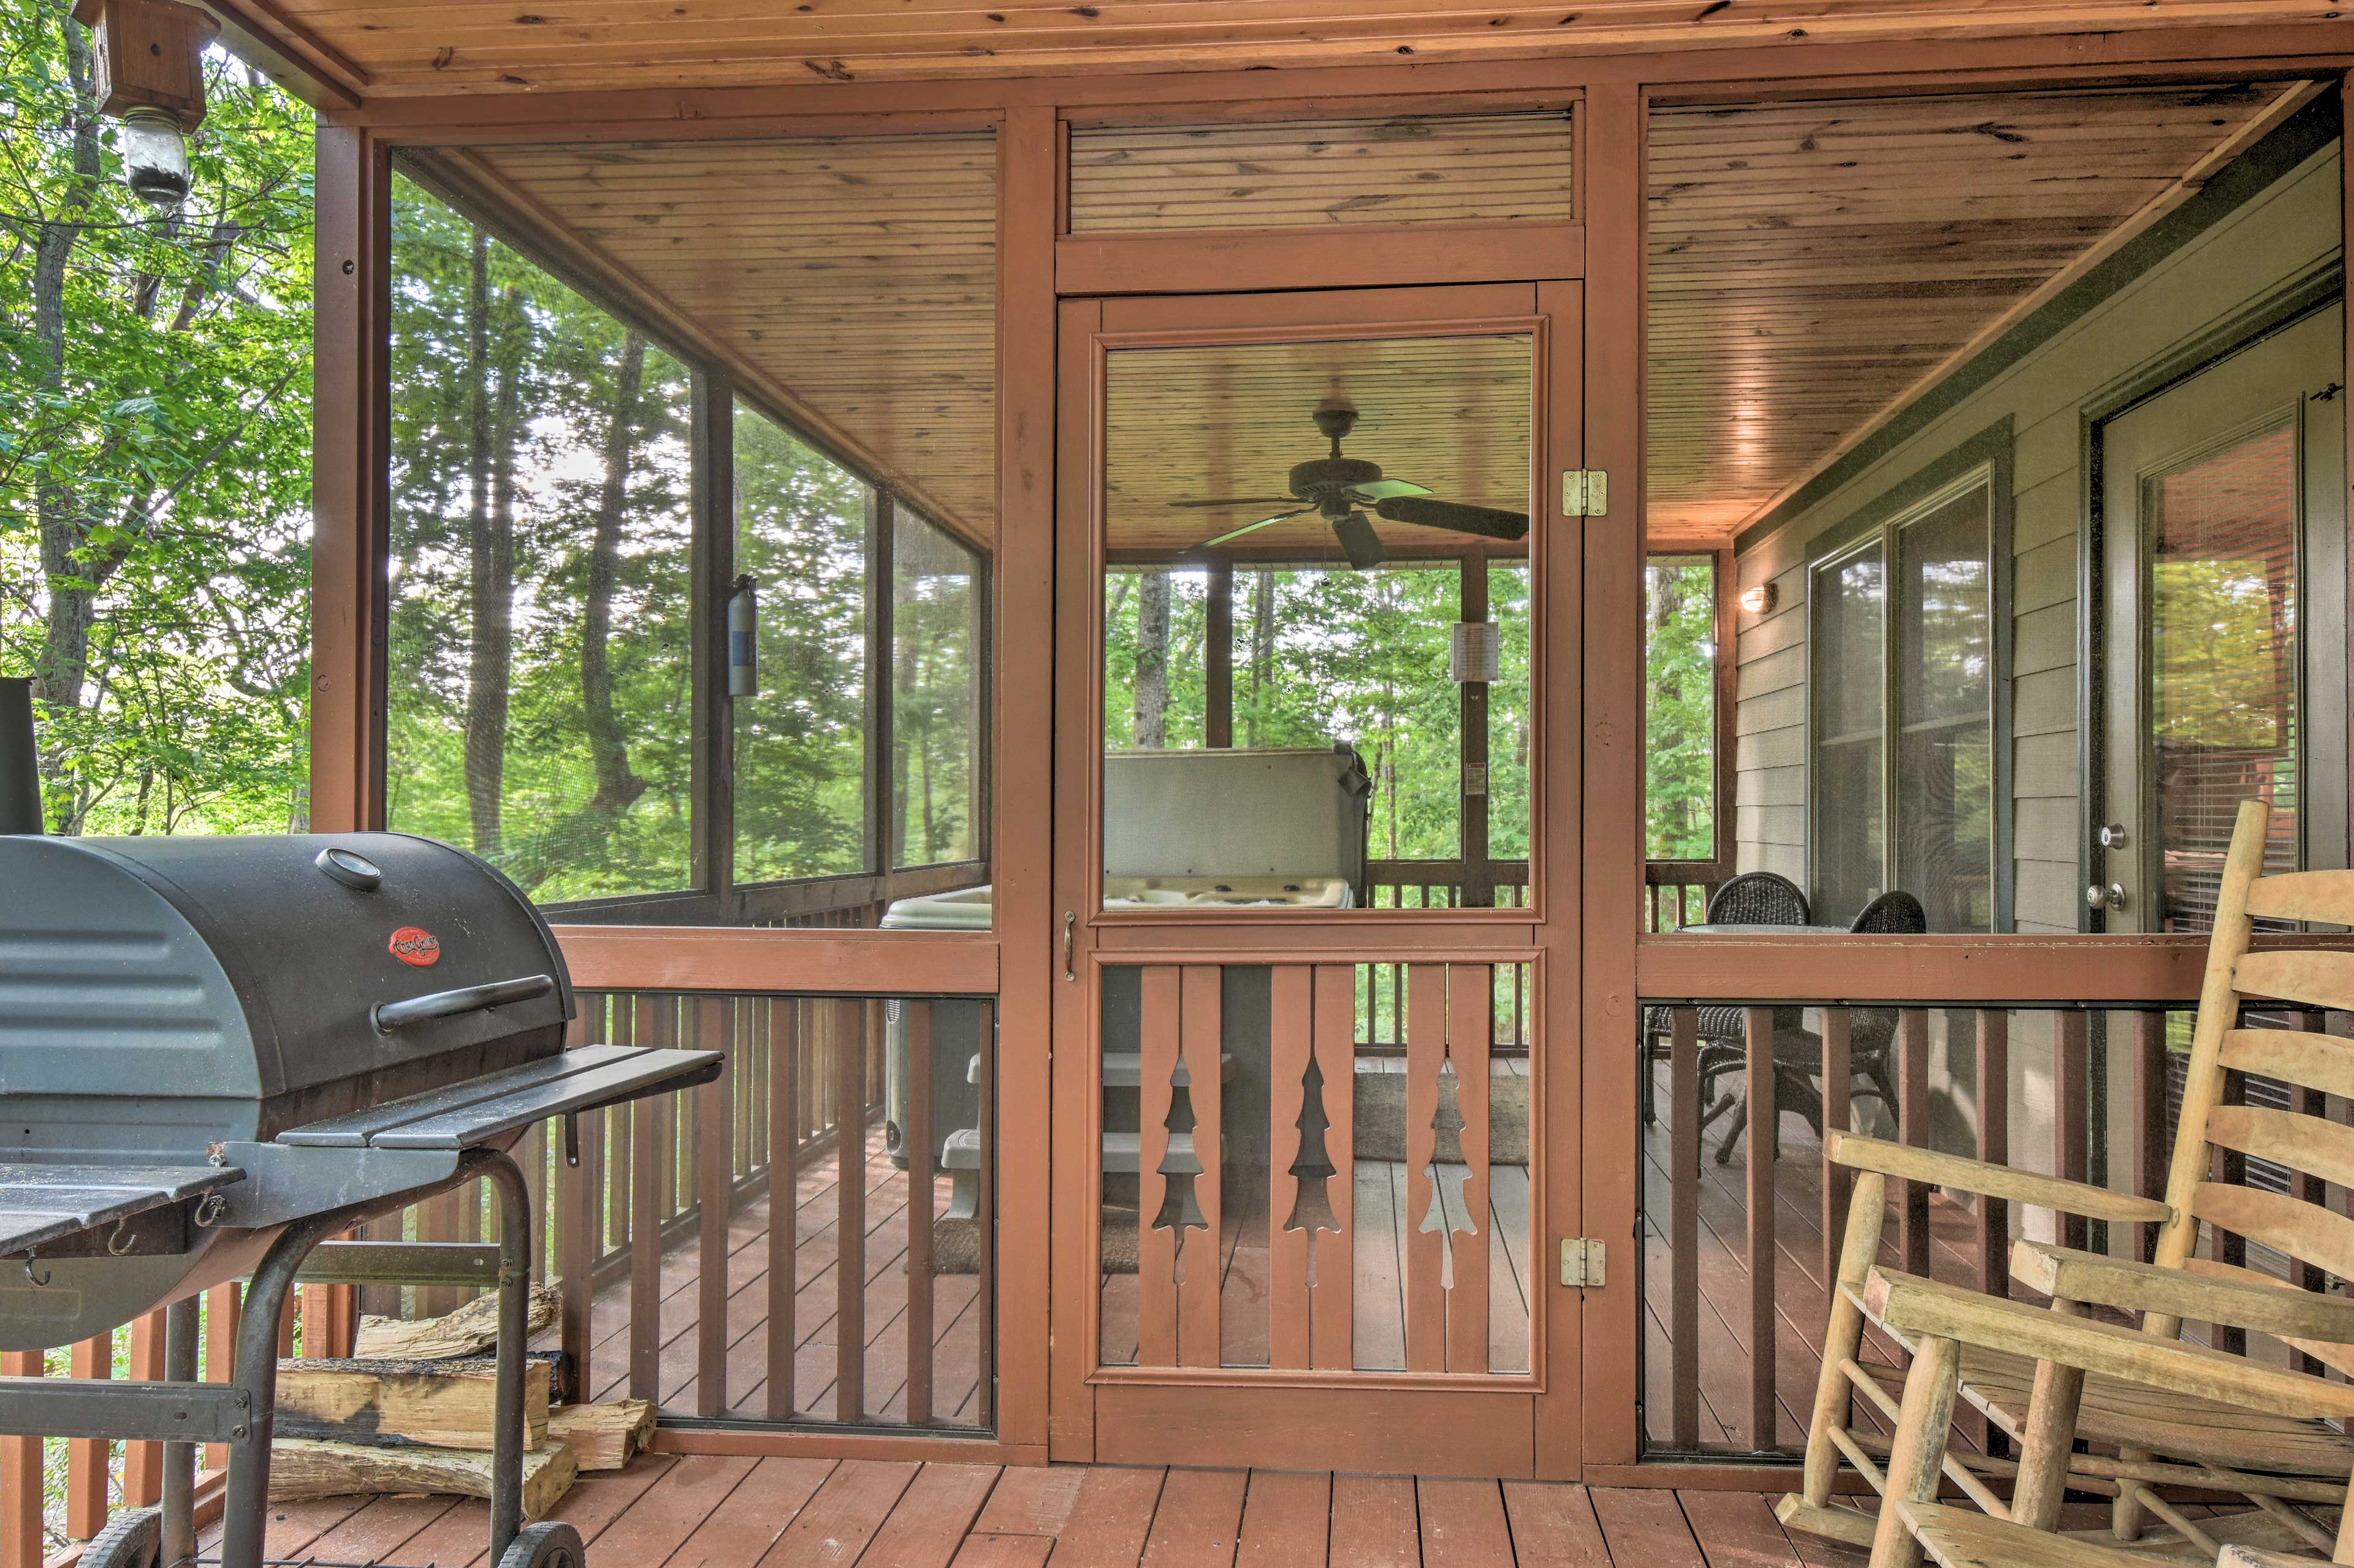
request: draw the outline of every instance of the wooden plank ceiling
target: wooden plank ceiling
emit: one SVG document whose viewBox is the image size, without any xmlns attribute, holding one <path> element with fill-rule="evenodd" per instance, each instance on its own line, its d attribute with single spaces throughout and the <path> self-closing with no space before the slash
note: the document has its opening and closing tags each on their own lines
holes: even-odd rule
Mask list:
<svg viewBox="0 0 2354 1568">
<path fill-rule="evenodd" d="M 1294 464 L 1330 454 L 1312 416 L 1328 400 L 1355 408 L 1360 421 L 1342 445 L 1343 455 L 1374 461 L 1390 477 L 1423 484 L 1442 499 L 1525 513 L 1530 503 L 1532 345 L 1526 334 L 1123 349 L 1108 355 L 1105 394 L 1107 548 L 1114 559 L 1166 560 L 1235 528 L 1299 505 L 1288 500 L 1287 474 Z M 1337 560 L 1340 553 L 1330 525 L 1312 512 L 1235 540 L 1231 553 L 1295 560 Z M 1483 542 L 1448 532 L 1378 520 L 1375 527 L 1392 556 L 1458 556 Z M 1196 509 L 1171 503 L 1256 497 L 1246 504 Z M 1504 553 L 1524 554 L 1526 546 L 1496 545 Z"/>
<path fill-rule="evenodd" d="M 775 141 L 482 148 L 469 156 L 568 241 L 636 282 L 638 291 L 713 339 L 749 387 L 820 440 L 831 439 L 972 541 L 993 539 L 995 514 L 994 138 L 985 133 Z"/>
<path fill-rule="evenodd" d="M 1962 347 L 2147 208 L 2284 98 L 2278 83 L 1661 109 L 1650 118 L 1648 507 L 1654 534 L 1700 539 L 1728 537 Z"/>
<path fill-rule="evenodd" d="M 585 0 L 545 9 L 492 0 L 217 0 L 222 8 L 327 67 L 363 96 L 564 89 L 752 85 L 790 81 L 1159 71 L 1430 60 L 1475 60 L 1763 45 L 1784 51 L 1799 39 L 1919 41 L 1999 35 L 2108 32 L 2153 26 L 2317 20 L 2341 13 L 2312 0 L 1584 0 L 1578 4 L 1469 5 L 1451 0 Z"/>
</svg>

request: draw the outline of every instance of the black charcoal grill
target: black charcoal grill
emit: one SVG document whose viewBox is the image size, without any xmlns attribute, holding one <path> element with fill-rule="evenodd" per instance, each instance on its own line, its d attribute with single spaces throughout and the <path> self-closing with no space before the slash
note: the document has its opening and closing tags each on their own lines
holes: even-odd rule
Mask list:
<svg viewBox="0 0 2354 1568">
<path fill-rule="evenodd" d="M 122 839 L 42 838 L 25 683 L 0 681 L 0 1350 L 53 1349 L 109 1330 L 168 1303 L 166 1382 L 0 1378 L 0 1432 L 170 1440 L 164 1509 L 123 1516 L 82 1558 L 86 1568 L 139 1568 L 193 1557 L 189 1501 L 196 1443 L 227 1443 L 231 1457 L 220 1562 L 231 1568 L 261 1563 L 280 1312 L 296 1277 L 332 1275 L 339 1255 L 356 1278 L 481 1283 L 472 1263 L 431 1247 L 327 1243 L 329 1236 L 479 1176 L 498 1187 L 503 1224 L 492 1559 L 503 1568 L 580 1561 L 566 1526 L 521 1527 L 522 1381 L 530 1224 L 529 1194 L 507 1149 L 542 1121 L 576 1113 L 710 1081 L 722 1068 L 717 1053 L 599 1045 L 564 1050 L 574 999 L 552 932 L 520 890 L 474 855 L 429 840 L 392 833 Z M 195 1384 L 196 1292 L 249 1274 L 232 1382 Z"/>
</svg>

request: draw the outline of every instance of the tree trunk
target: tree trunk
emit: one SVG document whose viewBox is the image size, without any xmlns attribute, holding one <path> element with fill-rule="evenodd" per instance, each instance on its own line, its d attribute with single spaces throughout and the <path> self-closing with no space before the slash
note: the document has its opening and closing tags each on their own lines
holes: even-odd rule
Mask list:
<svg viewBox="0 0 2354 1568">
<path fill-rule="evenodd" d="M 1168 664 L 1172 580 L 1167 569 L 1156 569 L 1143 575 L 1139 593 L 1131 745 L 1138 749 L 1161 749 L 1166 744 L 1166 720 L 1169 696 Z"/>
<path fill-rule="evenodd" d="M 638 407 L 647 341 L 636 328 L 626 334 L 616 376 L 613 410 L 605 444 L 603 480 L 591 547 L 582 637 L 581 680 L 585 723 L 597 784 L 587 810 L 611 822 L 642 793 L 647 783 L 630 769 L 626 739 L 615 714 L 608 655 L 627 489 L 639 411 Z"/>
<path fill-rule="evenodd" d="M 51 7 L 63 34 L 75 104 L 71 116 L 73 176 L 58 208 L 58 217 L 42 223 L 36 241 L 31 291 L 34 373 L 44 390 L 55 390 L 63 381 L 65 334 L 65 286 L 70 260 L 101 171 L 97 108 L 91 95 L 91 56 L 88 31 L 71 18 L 62 0 Z M 80 707 L 83 701 L 96 591 L 78 583 L 88 577 L 88 566 L 80 557 L 89 535 L 80 499 L 62 484 L 49 479 L 37 488 L 36 510 L 42 564 L 48 593 L 44 641 L 33 670 L 35 697 L 47 705 Z"/>
<path fill-rule="evenodd" d="M 1261 569 L 1254 574 L 1252 599 L 1253 621 L 1250 646 L 1250 703 L 1246 724 L 1246 746 L 1259 746 L 1263 706 L 1272 682 L 1275 637 L 1275 575 L 1273 569 Z"/>
<path fill-rule="evenodd" d="M 513 510 L 518 368 L 514 349 L 502 339 L 499 351 L 493 351 L 487 236 L 478 228 L 474 233 L 468 303 L 471 540 L 470 548 L 470 667 L 463 738 L 466 784 L 474 849 L 486 856 L 496 856 L 503 846 L 504 761 L 510 708 L 514 571 Z"/>
</svg>

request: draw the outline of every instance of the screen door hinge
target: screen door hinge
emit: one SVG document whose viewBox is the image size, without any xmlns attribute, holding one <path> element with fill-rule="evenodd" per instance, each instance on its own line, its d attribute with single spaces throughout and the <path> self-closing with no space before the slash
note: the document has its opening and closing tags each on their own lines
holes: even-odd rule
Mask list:
<svg viewBox="0 0 2354 1568">
<path fill-rule="evenodd" d="M 1606 1284 L 1606 1246 L 1603 1241 L 1593 1239 L 1564 1239 L 1561 1244 L 1560 1280 L 1564 1286 L 1576 1287 L 1600 1287 Z"/>
<path fill-rule="evenodd" d="M 1607 515 L 1607 471 L 1595 470 L 1564 471 L 1562 478 L 1562 508 L 1564 515 L 1574 517 Z"/>
</svg>

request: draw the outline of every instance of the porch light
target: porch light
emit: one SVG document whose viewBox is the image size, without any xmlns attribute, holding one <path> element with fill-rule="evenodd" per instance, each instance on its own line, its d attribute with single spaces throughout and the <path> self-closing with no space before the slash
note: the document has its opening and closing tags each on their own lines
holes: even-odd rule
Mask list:
<svg viewBox="0 0 2354 1568">
<path fill-rule="evenodd" d="M 94 32 L 94 82 L 101 113 L 122 120 L 122 151 L 127 186 L 161 212 L 175 211 L 189 193 L 192 179 L 185 137 L 200 124 L 206 111 L 201 56 L 220 29 L 211 15 L 177 0 L 77 0 L 73 19 Z"/>
<path fill-rule="evenodd" d="M 1737 601 L 1742 609 L 1752 616 L 1762 616 L 1772 611 L 1777 602 L 1778 593 L 1775 581 L 1768 580 L 1742 590 Z"/>
</svg>

